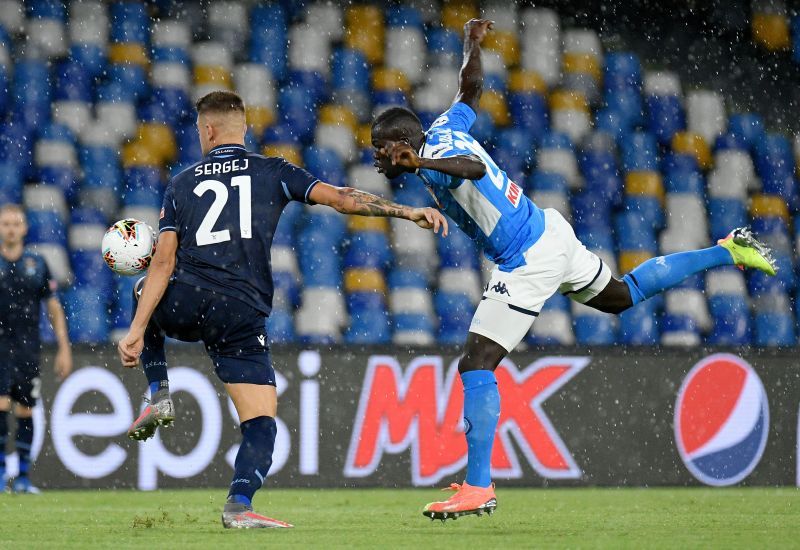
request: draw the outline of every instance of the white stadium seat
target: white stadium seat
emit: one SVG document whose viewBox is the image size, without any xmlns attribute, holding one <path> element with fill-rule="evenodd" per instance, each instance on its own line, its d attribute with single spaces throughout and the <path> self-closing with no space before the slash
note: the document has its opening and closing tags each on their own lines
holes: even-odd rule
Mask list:
<svg viewBox="0 0 800 550">
<path fill-rule="evenodd" d="M 481 273 L 477 270 L 466 268 L 444 268 L 440 270 L 438 280 L 439 291 L 467 295 L 474 305 L 480 302 L 483 292 L 483 287 Z"/>
<path fill-rule="evenodd" d="M 335 151 L 340 158 L 347 164 L 355 160 L 357 152 L 354 134 L 350 128 L 346 126 L 331 124 L 319 124 L 315 131 L 315 144 L 320 147 L 330 148 Z"/>
<path fill-rule="evenodd" d="M 512 32 L 516 33 L 517 31 L 519 16 L 517 12 L 517 4 L 510 2 L 497 0 L 493 0 L 484 6 L 481 17 L 490 20 L 494 22 L 494 29 L 501 31 Z"/>
<path fill-rule="evenodd" d="M 760 188 L 760 180 L 757 178 L 751 157 L 747 152 L 736 150 L 724 150 L 716 153 L 715 157 L 714 168 L 708 175 L 708 192 L 711 197 L 726 198 L 737 198 L 743 200 L 747 199 L 748 191 Z"/>
<path fill-rule="evenodd" d="M 381 196 L 388 198 L 392 196 L 391 187 L 387 178 L 380 174 L 370 165 L 358 164 L 349 169 L 348 176 L 348 185 L 355 188 Z"/>
<path fill-rule="evenodd" d="M 102 239 L 107 229 L 105 226 L 98 224 L 73 224 L 69 227 L 68 234 L 68 242 L 70 250 L 83 250 L 96 251 L 100 250 Z"/>
<path fill-rule="evenodd" d="M 103 101 L 96 103 L 96 120 L 102 126 L 110 129 L 119 138 L 127 138 L 132 137 L 136 133 L 138 126 L 138 119 L 135 104 L 127 102 L 121 102 Z"/>
<path fill-rule="evenodd" d="M 550 114 L 552 130 L 567 134 L 570 138 L 572 143 L 579 144 L 585 136 L 591 132 L 591 117 L 589 113 L 583 110 L 569 109 L 554 109 Z"/>
<path fill-rule="evenodd" d="M 177 88 L 188 92 L 191 88 L 192 84 L 192 77 L 189 67 L 184 64 L 177 62 L 160 62 L 152 64 L 151 71 L 151 82 L 153 86 L 167 88 Z"/>
<path fill-rule="evenodd" d="M 21 1 L 17 0 L 0 0 L 0 24 L 10 33 L 19 33 L 24 30 L 25 18 L 25 9 Z"/>
<path fill-rule="evenodd" d="M 426 71 L 426 51 L 425 38 L 419 29 L 413 28 L 389 27 L 386 33 L 386 66 L 401 70 L 412 84 L 418 84 L 424 76 Z"/>
<path fill-rule="evenodd" d="M 68 127 L 76 136 L 80 134 L 89 123 L 93 120 L 92 109 L 92 105 L 87 102 L 63 100 L 61 101 L 56 101 L 52 103 L 52 117 L 54 122 L 62 124 Z"/>
<path fill-rule="evenodd" d="M 62 56 L 67 53 L 68 45 L 64 24 L 60 21 L 55 19 L 46 19 L 29 19 L 26 26 L 25 50 L 28 55 L 41 56 L 48 58 L 53 58 Z"/>
<path fill-rule="evenodd" d="M 712 147 L 717 137 L 725 131 L 727 126 L 727 116 L 723 97 L 719 92 L 708 90 L 696 90 L 687 94 L 686 100 L 687 110 L 687 125 L 689 130 L 703 137 L 707 144 Z"/>
<path fill-rule="evenodd" d="M 146 223 L 155 229 L 159 224 L 159 209 L 145 206 L 129 206 L 122 209 L 119 218 L 132 218 L 140 220 Z"/>
<path fill-rule="evenodd" d="M 255 63 L 244 63 L 236 66 L 234 73 L 234 82 L 236 90 L 242 97 L 245 104 L 251 106 L 268 107 L 274 110 L 277 108 L 277 104 L 275 84 L 269 71 L 264 65 Z"/>
<path fill-rule="evenodd" d="M 644 75 L 644 95 L 665 96 L 682 96 L 681 85 L 678 74 L 671 71 L 647 71 Z"/>
<path fill-rule="evenodd" d="M 69 209 L 63 191 L 59 186 L 40 184 L 29 184 L 24 186 L 23 193 L 23 202 L 26 209 L 33 210 L 55 211 L 64 220 L 69 218 Z"/>
<path fill-rule="evenodd" d="M 704 294 L 699 290 L 694 289 L 678 288 L 666 292 L 665 297 L 665 308 L 668 313 L 673 314 L 686 315 L 694 319 L 698 327 L 702 331 L 706 331 L 712 329 L 712 321 Z"/>
<path fill-rule="evenodd" d="M 154 46 L 173 47 L 187 49 L 191 46 L 192 40 L 192 35 L 191 28 L 185 22 L 172 19 L 165 19 L 154 22 L 151 32 L 151 39 Z"/>
<path fill-rule="evenodd" d="M 394 289 L 390 292 L 389 299 L 390 311 L 394 314 L 411 313 L 427 315 L 433 318 L 434 314 L 430 291 L 424 288 L 403 287 Z"/>
<path fill-rule="evenodd" d="M 411 330 L 407 331 L 396 331 L 392 337 L 392 342 L 397 345 L 412 346 L 427 346 L 435 343 L 435 338 L 433 334 L 429 332 L 421 330 Z"/>
<path fill-rule="evenodd" d="M 72 282 L 73 276 L 67 251 L 63 246 L 53 243 L 32 243 L 28 245 L 30 250 L 42 256 L 46 263 L 53 279 L 62 287 L 69 286 Z"/>
<path fill-rule="evenodd" d="M 706 293 L 710 296 L 725 294 L 744 296 L 748 295 L 743 273 L 737 270 L 728 269 L 724 270 L 711 270 L 707 272 L 705 277 L 706 287 Z"/>
<path fill-rule="evenodd" d="M 76 152 L 72 143 L 68 141 L 52 140 L 39 140 L 35 143 L 34 150 L 34 159 L 37 166 L 65 166 L 71 168 L 77 168 L 78 162 Z"/>
<path fill-rule="evenodd" d="M 330 42 L 327 36 L 321 35 L 315 28 L 305 24 L 291 26 L 289 34 L 289 43 L 288 60 L 291 67 L 296 69 L 308 71 L 315 71 L 326 76 L 330 71 L 329 61 L 331 53 Z"/>
<path fill-rule="evenodd" d="M 306 8 L 306 23 L 323 35 L 328 37 L 333 41 L 340 40 L 344 32 L 344 26 L 341 8 L 334 2 L 328 2 L 318 1 Z"/>
<path fill-rule="evenodd" d="M 549 309 L 541 311 L 531 328 L 531 334 L 544 338 L 550 338 L 562 345 L 571 345 L 575 343 L 575 339 L 572 325 L 572 321 L 569 312 Z"/>
<path fill-rule="evenodd" d="M 548 208 L 553 208 L 563 215 L 568 222 L 571 222 L 571 209 L 568 195 L 565 193 L 557 191 L 535 191 L 531 198 L 538 207 L 543 209 Z"/>
<path fill-rule="evenodd" d="M 300 274 L 296 254 L 292 247 L 273 244 L 270 255 L 271 257 L 271 265 L 274 272 L 288 272 L 298 278 Z"/>
<path fill-rule="evenodd" d="M 203 66 L 222 67 L 228 70 L 233 69 L 233 57 L 231 52 L 224 44 L 213 41 L 197 42 L 192 46 L 191 51 L 193 62 L 195 66 Z"/>
<path fill-rule="evenodd" d="M 571 189 L 579 188 L 583 186 L 583 181 L 578 168 L 577 160 L 573 152 L 569 149 L 565 149 L 545 148 L 547 149 L 539 149 L 537 156 L 537 166 L 540 171 L 557 173 L 563 175 L 566 179 Z"/>
<path fill-rule="evenodd" d="M 597 32 L 591 29 L 577 28 L 566 29 L 563 35 L 563 51 L 566 53 L 574 53 L 590 55 L 596 57 L 599 61 L 603 61 L 603 52 L 601 43 Z"/>
</svg>

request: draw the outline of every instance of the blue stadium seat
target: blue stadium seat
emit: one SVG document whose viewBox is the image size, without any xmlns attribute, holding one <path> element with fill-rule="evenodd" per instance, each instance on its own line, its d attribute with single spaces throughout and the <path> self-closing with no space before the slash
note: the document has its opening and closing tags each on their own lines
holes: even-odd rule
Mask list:
<svg viewBox="0 0 800 550">
<path fill-rule="evenodd" d="M 794 346 L 797 343 L 794 320 L 790 313 L 757 313 L 755 317 L 755 344 L 759 346 L 774 347 Z"/>
<path fill-rule="evenodd" d="M 303 157 L 306 169 L 315 176 L 328 183 L 335 186 L 343 186 L 346 181 L 346 171 L 343 162 L 339 156 L 334 150 L 326 148 L 314 146 L 309 146 L 304 151 Z"/>
<path fill-rule="evenodd" d="M 99 44 L 77 43 L 73 43 L 70 48 L 69 52 L 69 56 L 72 61 L 82 66 L 88 76 L 92 79 L 99 77 L 107 67 L 106 51 Z"/>
<path fill-rule="evenodd" d="M 538 170 L 534 170 L 527 179 L 524 187 L 527 192 L 551 192 L 568 193 L 569 191 L 567 179 L 561 174 L 552 172 L 546 172 Z"/>
<path fill-rule="evenodd" d="M 669 145 L 675 133 L 686 128 L 686 119 L 681 100 L 678 96 L 668 95 L 662 96 L 650 96 L 646 98 L 647 116 L 647 126 L 655 135 L 661 145 L 665 146 Z"/>
<path fill-rule="evenodd" d="M 345 268 L 352 267 L 386 269 L 391 261 L 392 256 L 387 235 L 383 233 L 372 231 L 361 231 L 351 234 L 349 243 L 344 258 L 344 264 Z"/>
<path fill-rule="evenodd" d="M 370 90 L 370 67 L 363 53 L 357 50 L 345 48 L 340 48 L 334 51 L 331 62 L 332 76 L 331 84 L 333 89 L 337 89 L 356 90 L 368 93 Z"/>
<path fill-rule="evenodd" d="M 278 3 L 255 5 L 250 12 L 250 60 L 267 66 L 275 80 L 281 80 L 285 76 L 287 53 L 287 33 L 286 14 L 282 6 Z"/>
<path fill-rule="evenodd" d="M 610 226 L 609 222 L 611 213 L 608 202 L 600 194 L 587 191 L 572 194 L 571 198 L 572 216 L 573 226 L 577 234 L 595 231 L 602 233 L 607 233 L 610 239 Z"/>
<path fill-rule="evenodd" d="M 631 251 L 635 250 L 656 253 L 658 248 L 653 222 L 634 211 L 628 211 L 618 214 L 615 218 L 615 234 L 618 244 L 619 250 Z"/>
<path fill-rule="evenodd" d="M 626 124 L 630 126 L 641 125 L 643 122 L 643 108 L 641 95 L 638 90 L 631 88 L 623 88 L 625 89 L 607 90 L 605 94 L 605 103 L 608 108 L 621 114 Z"/>
<path fill-rule="evenodd" d="M 652 300 L 647 300 L 625 311 L 619 316 L 620 320 L 619 336 L 621 344 L 638 346 L 649 345 L 658 345 L 660 338 L 658 327 L 656 311 L 657 302 Z"/>
<path fill-rule="evenodd" d="M 672 339 L 686 339 L 687 342 L 690 342 L 697 338 L 699 333 L 695 319 L 688 315 L 667 314 L 663 316 L 662 329 L 662 343 L 668 342 Z"/>
<path fill-rule="evenodd" d="M 455 32 L 449 29 L 441 28 L 433 28 L 426 35 L 428 46 L 428 51 L 437 64 L 447 66 L 451 60 L 456 60 L 461 57 L 462 45 L 461 37 Z"/>
<path fill-rule="evenodd" d="M 475 308 L 468 296 L 444 292 L 437 292 L 434 297 L 434 306 L 440 322 L 437 338 L 438 342 L 445 344 L 463 344 L 467 334 Z"/>
<path fill-rule="evenodd" d="M 396 314 L 392 316 L 392 324 L 395 332 L 408 331 L 420 331 L 429 333 L 433 333 L 435 329 L 434 324 L 428 316 L 422 314 L 408 313 L 401 314 Z"/>
<path fill-rule="evenodd" d="M 121 190 L 122 178 L 119 163 L 118 153 L 114 148 L 103 146 L 90 146 L 80 149 L 79 154 L 80 162 L 84 172 L 84 185 L 91 187 L 105 187 L 117 190 Z"/>
<path fill-rule="evenodd" d="M 747 224 L 747 209 L 745 204 L 741 200 L 730 198 L 709 198 L 708 205 L 709 222 L 711 237 L 714 241 L 725 237 L 734 228 L 743 226 Z"/>
<path fill-rule="evenodd" d="M 75 279 L 74 284 L 76 288 L 92 289 L 102 297 L 105 303 L 110 303 L 114 294 L 114 286 L 112 272 L 106 265 L 101 254 L 99 254 L 99 245 L 97 250 L 75 250 L 70 253 L 70 259 L 75 275 Z"/>
<path fill-rule="evenodd" d="M 0 162 L 0 204 L 9 203 L 20 204 L 22 201 L 23 176 L 17 165 L 8 161 Z"/>
<path fill-rule="evenodd" d="M 657 230 L 663 228 L 665 223 L 665 214 L 660 199 L 657 197 L 637 195 L 626 195 L 623 200 L 623 211 L 627 213 L 631 213 L 641 218 L 641 224 L 648 225 Z"/>
<path fill-rule="evenodd" d="M 133 296 L 133 289 L 138 277 L 133 277 L 113 276 L 114 288 L 114 297 L 111 308 L 110 323 L 113 330 L 125 329 L 129 326 L 132 318 Z"/>
<path fill-rule="evenodd" d="M 135 166 L 125 170 L 125 180 L 126 184 L 122 202 L 127 206 L 149 206 L 157 208 L 161 207 L 163 192 L 163 188 L 160 171 L 157 167 Z"/>
<path fill-rule="evenodd" d="M 479 110 L 474 124 L 470 131 L 471 135 L 480 143 L 485 144 L 490 143 L 493 141 L 496 128 L 493 120 L 490 114 L 483 110 Z M 428 127 L 439 114 L 438 112 L 437 114 L 433 115 L 433 119 L 427 121 Z"/>
<path fill-rule="evenodd" d="M 136 100 L 140 100 L 149 94 L 149 80 L 145 68 L 139 65 L 127 64 L 110 64 L 107 70 L 107 77 L 115 92 L 120 92 L 116 86 L 121 87 L 124 91 L 119 94 L 123 99 L 132 98 Z"/>
<path fill-rule="evenodd" d="M 576 341 L 579 345 L 613 345 L 616 339 L 615 329 L 613 319 L 610 315 L 605 315 L 592 314 L 588 315 L 576 315 L 573 319 L 573 323 Z"/>
<path fill-rule="evenodd" d="M 389 318 L 385 311 L 377 310 L 372 309 L 355 313 L 351 313 L 351 323 L 344 336 L 344 341 L 349 344 L 384 344 L 389 342 L 391 338 L 391 332 Z"/>
<path fill-rule="evenodd" d="M 72 60 L 59 62 L 56 67 L 56 83 L 54 96 L 55 100 L 64 100 L 88 102 L 92 101 L 92 82 L 93 76 L 86 67 L 79 62 Z"/>
<path fill-rule="evenodd" d="M 745 138 L 739 134 L 734 134 L 731 130 L 718 136 L 713 147 L 716 151 L 733 150 L 748 150 L 748 144 Z"/>
<path fill-rule="evenodd" d="M 642 81 L 641 76 L 641 66 L 638 58 L 634 53 L 626 52 L 614 52 L 606 55 L 605 60 L 605 66 L 603 83 L 606 90 L 611 90 L 631 88 L 637 90 L 641 88 Z"/>
<path fill-rule="evenodd" d="M 744 296 L 721 294 L 709 297 L 709 309 L 714 324 L 713 329 L 707 340 L 710 345 L 750 345 L 750 324 L 749 307 Z"/>
<path fill-rule="evenodd" d="M 293 317 L 291 312 L 279 309 L 274 309 L 266 321 L 267 333 L 272 344 L 285 344 L 294 342 L 296 338 L 295 334 Z"/>
<path fill-rule="evenodd" d="M 113 42 L 126 43 L 135 43 L 144 44 L 148 43 L 149 35 L 150 19 L 147 14 L 145 4 L 140 2 L 131 2 L 117 1 L 112 4 L 110 12 L 111 30 L 111 39 Z"/>
<path fill-rule="evenodd" d="M 760 143 L 765 135 L 764 123 L 761 117 L 754 113 L 740 113 L 729 116 L 728 127 L 728 131 L 735 136 L 737 140 L 741 140 L 748 148 L 753 149 Z"/>
<path fill-rule="evenodd" d="M 32 0 L 25 3 L 28 16 L 35 19 L 55 19 L 62 22 L 66 22 L 66 4 L 58 0 Z"/>
<path fill-rule="evenodd" d="M 463 267 L 467 268 L 478 269 L 479 265 L 476 247 L 473 241 L 462 231 L 455 227 L 451 227 L 448 237 L 443 239 L 437 239 L 437 246 L 440 258 L 441 267 Z"/>
<path fill-rule="evenodd" d="M 623 142 L 624 137 L 630 133 L 632 126 L 622 113 L 614 109 L 606 108 L 602 108 L 597 111 L 595 115 L 595 128 L 599 131 L 604 132 L 610 135 L 619 143 Z"/>
<path fill-rule="evenodd" d="M 703 197 L 705 193 L 705 185 L 702 173 L 696 170 L 688 170 L 675 168 L 666 172 L 665 181 L 665 190 L 669 193 L 690 193 Z"/>
<path fill-rule="evenodd" d="M 64 222 L 57 212 L 48 210 L 29 210 L 27 214 L 29 230 L 28 232 L 27 241 L 31 243 L 52 243 L 66 246 L 67 234 L 65 227 Z"/>
<path fill-rule="evenodd" d="M 312 138 L 316 124 L 316 117 L 317 105 L 313 92 L 296 85 L 286 85 L 279 91 L 279 110 L 282 122 L 291 129 L 291 133 L 297 136 L 300 141 L 307 142 Z"/>
<path fill-rule="evenodd" d="M 534 144 L 538 143 L 543 135 L 549 130 L 549 114 L 546 99 L 540 94 L 532 92 L 527 93 L 513 92 L 508 95 L 508 103 L 510 116 L 514 123 L 517 127 L 524 130 L 530 134 Z"/>
<path fill-rule="evenodd" d="M 61 189 L 69 202 L 72 202 L 77 193 L 79 180 L 77 172 L 71 168 L 66 166 L 61 166 L 53 165 L 51 166 L 44 166 L 38 171 L 39 176 L 38 178 L 40 182 L 49 185 L 53 185 Z"/>
<path fill-rule="evenodd" d="M 426 275 L 422 272 L 411 269 L 398 268 L 390 271 L 388 277 L 388 285 L 390 289 L 403 288 L 419 288 L 424 289 L 428 288 L 428 280 Z"/>
<path fill-rule="evenodd" d="M 79 287 L 71 289 L 64 294 L 65 309 L 70 338 L 73 343 L 102 343 L 108 341 L 109 333 L 108 307 L 104 298 L 92 287 Z"/>
<path fill-rule="evenodd" d="M 658 171 L 659 167 L 658 158 L 658 148 L 656 139 L 654 135 L 648 132 L 637 131 L 629 134 L 621 141 L 620 145 L 623 168 L 626 172 L 633 171 Z"/>
<path fill-rule="evenodd" d="M 387 25 L 391 27 L 414 28 L 422 30 L 424 26 L 424 21 L 422 15 L 418 9 L 412 6 L 400 5 L 389 7 L 387 15 Z"/>
</svg>

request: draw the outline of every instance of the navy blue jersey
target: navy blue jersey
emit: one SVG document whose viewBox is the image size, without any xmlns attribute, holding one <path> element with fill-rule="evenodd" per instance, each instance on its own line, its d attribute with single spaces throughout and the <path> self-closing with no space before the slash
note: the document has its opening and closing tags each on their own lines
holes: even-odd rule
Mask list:
<svg viewBox="0 0 800 550">
<path fill-rule="evenodd" d="M 179 243 L 175 276 L 178 281 L 242 300 L 268 316 L 271 309 L 273 289 L 270 261 L 270 249 L 275 229 L 284 208 L 292 200 L 307 202 L 309 192 L 319 180 L 304 170 L 280 158 L 263 156 L 249 152 L 241 145 L 222 145 L 213 149 L 199 162 L 172 178 L 166 189 L 159 227 L 160 231 L 177 231 Z"/>
<path fill-rule="evenodd" d="M 33 252 L 25 251 L 17 260 L 12 262 L 0 255 L 0 338 L 10 345 L 22 348 L 32 353 L 39 353 L 39 335 L 40 301 L 53 295 L 56 285 L 43 258 Z"/>
</svg>

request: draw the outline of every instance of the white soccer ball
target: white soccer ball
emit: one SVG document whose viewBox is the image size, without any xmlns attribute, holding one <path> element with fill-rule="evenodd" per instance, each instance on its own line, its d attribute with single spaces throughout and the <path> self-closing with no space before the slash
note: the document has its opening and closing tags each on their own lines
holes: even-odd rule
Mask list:
<svg viewBox="0 0 800 550">
<path fill-rule="evenodd" d="M 134 219 L 123 219 L 112 225 L 106 232 L 102 240 L 101 249 L 106 264 L 117 274 L 130 276 L 140 274 L 148 268 L 156 247 L 156 236 L 152 228 L 144 222 Z"/>
</svg>

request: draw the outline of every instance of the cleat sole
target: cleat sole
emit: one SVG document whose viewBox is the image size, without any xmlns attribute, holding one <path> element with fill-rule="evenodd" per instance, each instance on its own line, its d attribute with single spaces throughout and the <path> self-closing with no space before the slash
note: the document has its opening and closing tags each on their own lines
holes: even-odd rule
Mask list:
<svg viewBox="0 0 800 550">
<path fill-rule="evenodd" d="M 496 499 L 492 499 L 480 507 L 475 509 L 461 511 L 439 512 L 426 510 L 422 512 L 424 516 L 430 518 L 432 522 L 437 519 L 442 521 L 444 523 L 449 519 L 456 520 L 461 516 L 475 515 L 481 518 L 484 514 L 491 516 L 495 511 L 497 507 L 497 503 Z"/>
</svg>

